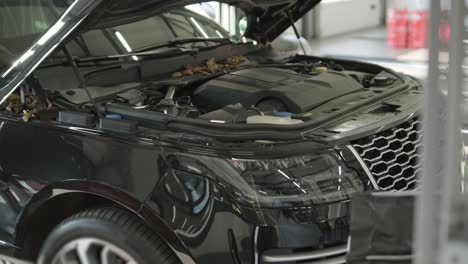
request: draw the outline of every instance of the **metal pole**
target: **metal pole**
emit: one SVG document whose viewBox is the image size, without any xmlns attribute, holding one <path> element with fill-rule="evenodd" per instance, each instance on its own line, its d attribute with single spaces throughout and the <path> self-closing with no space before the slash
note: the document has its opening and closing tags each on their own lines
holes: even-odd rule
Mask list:
<svg viewBox="0 0 468 264">
<path fill-rule="evenodd" d="M 440 263 L 456 263 L 457 251 L 452 250 L 449 236 L 451 219 L 453 214 L 457 196 L 460 193 L 462 144 L 461 137 L 461 106 L 463 94 L 463 89 L 464 73 L 462 67 L 464 59 L 464 45 L 463 41 L 465 29 L 464 25 L 465 9 L 465 3 L 461 0 L 451 0 L 450 21 L 451 37 L 449 45 L 449 61 L 447 111 L 447 126 L 445 142 L 447 143 L 446 152 L 444 186 L 441 196 L 442 201 L 440 238 L 441 238 L 441 255 Z"/>
<path fill-rule="evenodd" d="M 440 176 L 442 155 L 438 143 L 443 135 L 441 118 L 442 106 L 442 99 L 440 94 L 439 83 L 440 74 L 439 67 L 439 50 L 440 46 L 439 41 L 440 7 L 441 5 L 440 0 L 432 0 L 430 5 L 429 36 L 428 40 L 429 46 L 429 69 L 425 94 L 424 117 L 424 143 L 423 162 L 422 191 L 417 200 L 418 209 L 415 219 L 415 264 L 436 264 L 439 256 L 439 222 L 440 204 L 435 194 L 438 190 L 440 185 Z"/>
</svg>

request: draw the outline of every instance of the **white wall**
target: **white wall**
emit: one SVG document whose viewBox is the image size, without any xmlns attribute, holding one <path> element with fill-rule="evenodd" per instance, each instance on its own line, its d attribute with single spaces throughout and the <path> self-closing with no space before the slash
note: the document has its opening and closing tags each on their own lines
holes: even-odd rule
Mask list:
<svg viewBox="0 0 468 264">
<path fill-rule="evenodd" d="M 318 11 L 317 14 L 318 15 L 316 28 L 317 32 L 317 37 L 326 37 L 343 33 L 355 31 L 361 29 L 373 27 L 379 25 L 381 21 L 382 11 L 383 6 L 382 5 L 381 0 L 323 0 L 322 3 L 317 6 Z"/>
</svg>

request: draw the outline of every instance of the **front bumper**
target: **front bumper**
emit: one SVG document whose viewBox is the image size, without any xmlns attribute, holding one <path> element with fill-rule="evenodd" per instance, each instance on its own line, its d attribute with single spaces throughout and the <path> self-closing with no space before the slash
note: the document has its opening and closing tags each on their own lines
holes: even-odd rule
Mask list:
<svg viewBox="0 0 468 264">
<path fill-rule="evenodd" d="M 349 229 L 350 201 L 344 201 L 337 203 L 307 207 L 261 210 L 260 215 L 264 222 L 264 225 L 257 227 L 255 234 L 255 249 L 258 263 L 264 264 L 271 263 L 283 263 L 338 264 L 345 263 L 347 248 L 347 243 L 349 236 Z"/>
</svg>

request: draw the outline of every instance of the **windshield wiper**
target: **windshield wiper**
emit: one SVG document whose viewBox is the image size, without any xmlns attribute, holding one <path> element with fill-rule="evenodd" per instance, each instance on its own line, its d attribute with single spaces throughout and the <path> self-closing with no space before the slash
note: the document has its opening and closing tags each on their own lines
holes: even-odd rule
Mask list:
<svg viewBox="0 0 468 264">
<path fill-rule="evenodd" d="M 166 57 L 190 53 L 196 53 L 200 51 L 200 48 L 192 48 L 176 47 L 179 45 L 188 43 L 209 42 L 217 43 L 221 45 L 235 44 L 235 42 L 228 38 L 187 38 L 185 39 L 178 39 L 167 42 L 144 47 L 139 49 L 136 49 L 129 53 L 124 54 L 112 55 L 101 56 L 81 57 L 73 57 L 74 61 L 80 66 L 83 64 L 88 63 L 111 61 L 115 61 L 118 63 L 122 63 L 121 59 L 130 59 L 133 57 L 151 57 L 155 58 L 162 57 Z M 60 65 L 64 63 L 68 63 L 68 59 L 63 61 L 56 62 L 46 65 L 49 66 Z M 163 48 L 168 48 L 168 49 L 157 51 Z"/>
<path fill-rule="evenodd" d="M 147 46 L 133 51 L 135 53 L 144 52 L 162 48 L 173 47 L 179 45 L 191 43 L 208 42 L 222 44 L 220 45 L 227 44 L 234 44 L 234 43 L 231 39 L 227 38 L 187 38 L 183 39 L 178 39 L 170 41 L 163 43 Z"/>
<path fill-rule="evenodd" d="M 73 59 L 80 67 L 88 63 L 109 62 L 111 63 L 107 64 L 103 64 L 98 66 L 109 66 L 116 65 L 111 62 L 119 64 L 124 62 L 123 59 L 129 59 L 125 62 L 131 62 L 133 57 L 143 57 L 162 58 L 184 54 L 188 54 L 197 53 L 198 49 L 175 48 L 171 48 L 163 51 L 153 51 L 134 53 L 135 52 L 125 54 L 111 55 L 101 56 L 79 57 L 74 56 Z M 54 67 L 60 65 L 69 64 L 69 60 L 66 58 L 62 58 L 49 63 L 45 63 L 40 66 L 40 68 Z M 139 62 L 134 60 L 133 62 Z"/>
<path fill-rule="evenodd" d="M 100 61 L 118 61 L 121 59 L 136 57 L 164 57 L 183 54 L 190 53 L 194 53 L 198 52 L 198 49 L 180 48 L 172 48 L 167 50 L 159 51 L 134 51 L 130 53 L 124 54 L 113 55 L 103 56 L 81 57 L 74 58 L 77 63 L 99 62 Z"/>
</svg>

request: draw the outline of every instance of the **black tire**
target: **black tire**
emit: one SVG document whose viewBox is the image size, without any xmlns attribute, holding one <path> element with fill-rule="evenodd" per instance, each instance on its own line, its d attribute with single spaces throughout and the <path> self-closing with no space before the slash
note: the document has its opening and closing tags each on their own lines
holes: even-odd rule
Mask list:
<svg viewBox="0 0 468 264">
<path fill-rule="evenodd" d="M 176 256 L 163 240 L 145 225 L 139 218 L 127 211 L 113 207 L 103 207 L 88 210 L 77 214 L 67 219 L 55 228 L 47 238 L 39 254 L 39 264 L 52 264 L 61 250 L 68 244 L 81 239 L 86 239 L 90 238 L 109 243 L 124 251 L 129 255 L 139 264 L 153 263 L 158 264 L 171 264 L 180 263 Z"/>
</svg>

